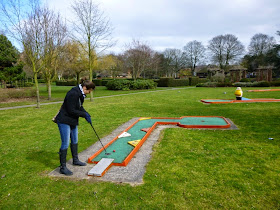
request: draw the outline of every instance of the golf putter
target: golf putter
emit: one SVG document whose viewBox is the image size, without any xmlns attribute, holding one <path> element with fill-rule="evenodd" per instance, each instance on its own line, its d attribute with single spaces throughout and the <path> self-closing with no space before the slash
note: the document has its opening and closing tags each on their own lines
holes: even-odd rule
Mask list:
<svg viewBox="0 0 280 210">
<path fill-rule="evenodd" d="M 105 151 L 105 155 L 109 155 L 112 153 L 108 153 L 106 150 L 106 149 L 102 143 L 97 133 L 92 124 L 91 122 L 90 124 L 94 131 L 97 137 Z"/>
</svg>

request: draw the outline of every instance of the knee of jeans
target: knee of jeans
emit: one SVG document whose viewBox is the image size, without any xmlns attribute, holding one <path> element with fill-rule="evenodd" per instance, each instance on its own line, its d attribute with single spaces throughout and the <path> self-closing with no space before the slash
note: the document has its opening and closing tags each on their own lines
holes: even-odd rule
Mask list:
<svg viewBox="0 0 280 210">
<path fill-rule="evenodd" d="M 68 149 L 68 145 L 64 145 L 62 144 L 60 148 L 62 150 Z"/>
</svg>

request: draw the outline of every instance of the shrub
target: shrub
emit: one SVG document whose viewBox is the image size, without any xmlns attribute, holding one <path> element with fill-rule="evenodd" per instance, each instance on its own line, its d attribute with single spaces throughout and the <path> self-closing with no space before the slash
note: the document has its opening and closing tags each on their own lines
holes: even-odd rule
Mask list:
<svg viewBox="0 0 280 210">
<path fill-rule="evenodd" d="M 106 85 L 107 89 L 112 90 L 129 90 L 130 82 L 131 81 L 125 80 L 111 80 L 113 81 L 109 81 Z"/>
<path fill-rule="evenodd" d="M 266 81 L 259 81 L 261 82 L 256 82 L 252 83 L 253 85 L 253 87 L 270 87 L 270 83 Z"/>
<path fill-rule="evenodd" d="M 189 84 L 190 86 L 194 86 L 198 84 L 199 83 L 203 83 L 201 82 L 200 82 L 200 78 L 198 77 L 190 77 L 189 80 Z"/>
<path fill-rule="evenodd" d="M 232 83 L 228 82 L 219 82 L 218 84 L 217 82 L 217 87 L 231 87 L 232 85 Z"/>
<path fill-rule="evenodd" d="M 70 80 L 68 81 L 56 81 L 56 86 L 76 86 L 77 85 L 77 81 L 75 80 Z"/>
<path fill-rule="evenodd" d="M 156 83 L 152 80 L 124 80 L 118 79 L 120 80 L 114 80 L 108 81 L 106 85 L 107 89 L 112 90 L 129 90 L 146 89 L 151 89 L 156 87 Z"/>
<path fill-rule="evenodd" d="M 174 87 L 181 86 L 188 86 L 189 84 L 189 79 L 177 79 L 173 80 L 173 83 L 172 83 Z"/>
<path fill-rule="evenodd" d="M 16 88 L 14 89 L 0 89 L 0 101 L 6 101 L 10 99 L 26 98 L 35 97 L 36 95 L 36 89 L 32 88 L 19 88 L 21 89 Z"/>
<path fill-rule="evenodd" d="M 239 81 L 242 82 L 250 82 L 250 79 L 246 78 L 243 78 Z"/>
<path fill-rule="evenodd" d="M 253 85 L 253 83 L 249 82 L 237 82 L 232 85 L 235 87 L 252 87 Z"/>
<path fill-rule="evenodd" d="M 98 86 L 102 86 L 102 80 L 100 79 L 94 79 L 92 80 L 95 85 Z"/>
<path fill-rule="evenodd" d="M 218 82 L 208 82 L 204 83 L 199 83 L 195 86 L 198 87 L 217 87 Z"/>
<path fill-rule="evenodd" d="M 25 82 L 24 87 L 33 87 L 35 84 L 31 82 Z"/>
<path fill-rule="evenodd" d="M 280 80 L 276 80 L 278 81 L 274 81 L 270 82 L 270 85 L 273 86 L 280 86 Z"/>
<path fill-rule="evenodd" d="M 109 81 L 113 81 L 111 80 L 102 80 L 101 84 L 102 86 L 106 86 Z"/>
<path fill-rule="evenodd" d="M 171 78 L 160 78 L 158 81 L 158 87 L 172 87 L 172 81 L 175 79 Z"/>
<path fill-rule="evenodd" d="M 173 87 L 184 86 L 188 86 L 189 84 L 189 79 L 182 79 L 166 78 L 161 78 L 158 80 L 155 81 L 157 82 L 159 87 Z"/>
</svg>

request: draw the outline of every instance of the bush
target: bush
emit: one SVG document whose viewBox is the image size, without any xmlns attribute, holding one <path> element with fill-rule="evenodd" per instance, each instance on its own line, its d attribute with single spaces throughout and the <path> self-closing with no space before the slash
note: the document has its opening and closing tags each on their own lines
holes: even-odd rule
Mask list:
<svg viewBox="0 0 280 210">
<path fill-rule="evenodd" d="M 253 85 L 253 83 L 249 82 L 237 82 L 232 85 L 235 87 L 252 87 Z"/>
<path fill-rule="evenodd" d="M 33 87 L 35 84 L 31 82 L 25 82 L 24 87 Z"/>
<path fill-rule="evenodd" d="M 106 86 L 109 81 L 112 81 L 110 80 L 102 80 L 101 84 L 102 86 Z"/>
<path fill-rule="evenodd" d="M 218 82 L 208 82 L 204 83 L 199 83 L 195 86 L 198 87 L 217 87 Z"/>
<path fill-rule="evenodd" d="M 107 89 L 112 90 L 129 90 L 146 89 L 152 89 L 156 87 L 156 83 L 154 81 L 150 80 L 124 80 L 118 79 L 120 80 L 114 80 L 108 81 L 106 85 Z"/>
<path fill-rule="evenodd" d="M 46 82 L 45 79 L 37 79 L 38 83 L 45 83 Z"/>
<path fill-rule="evenodd" d="M 203 83 L 199 81 L 201 79 L 198 77 L 191 77 L 190 76 L 189 81 L 190 86 L 195 86 L 199 83 Z"/>
<path fill-rule="evenodd" d="M 76 86 L 77 85 L 77 81 L 75 80 L 70 80 L 68 81 L 56 81 L 56 86 Z"/>
<path fill-rule="evenodd" d="M 280 80 L 278 80 L 270 82 L 270 85 L 273 86 L 280 86 Z"/>
<path fill-rule="evenodd" d="M 172 81 L 175 79 L 171 78 L 160 78 L 157 83 L 159 84 L 156 86 L 161 87 L 172 87 Z"/>
<path fill-rule="evenodd" d="M 219 82 L 218 84 L 217 82 L 217 87 L 231 87 L 232 85 L 232 83 L 228 82 Z"/>
<path fill-rule="evenodd" d="M 253 85 L 253 87 L 270 87 L 270 83 L 266 81 L 259 81 L 261 82 L 256 82 L 252 83 Z"/>
<path fill-rule="evenodd" d="M 189 80 L 187 79 L 182 79 L 166 78 L 160 78 L 160 79 L 155 81 L 158 83 L 158 87 L 173 87 L 184 86 L 188 86 L 189 84 Z"/>
<path fill-rule="evenodd" d="M 175 79 L 173 82 L 173 86 L 175 87 L 180 86 L 188 86 L 189 84 L 189 79 Z"/>
<path fill-rule="evenodd" d="M 195 86 L 198 87 L 231 87 L 232 85 L 231 83 L 227 82 L 208 82 L 204 83 L 199 83 Z"/>
<path fill-rule="evenodd" d="M 36 95 L 36 89 L 32 88 L 19 88 L 21 89 L 16 88 L 14 89 L 0 89 L 0 101 L 6 101 L 10 99 L 14 99 L 25 98 L 35 97 Z"/>
<path fill-rule="evenodd" d="M 242 82 L 250 82 L 250 79 L 246 78 L 243 78 L 239 81 Z"/>
<path fill-rule="evenodd" d="M 95 85 L 98 86 L 102 86 L 102 80 L 100 79 L 94 79 L 92 80 Z"/>
</svg>

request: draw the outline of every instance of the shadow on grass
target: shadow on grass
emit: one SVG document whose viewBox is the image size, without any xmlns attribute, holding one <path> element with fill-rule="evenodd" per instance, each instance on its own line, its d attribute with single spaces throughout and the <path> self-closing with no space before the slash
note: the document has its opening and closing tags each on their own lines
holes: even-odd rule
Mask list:
<svg viewBox="0 0 280 210">
<path fill-rule="evenodd" d="M 28 160 L 38 162 L 50 168 L 54 168 L 59 166 L 59 156 L 58 152 L 51 152 L 43 150 L 38 151 L 39 150 L 29 152 L 26 158 Z"/>
</svg>

